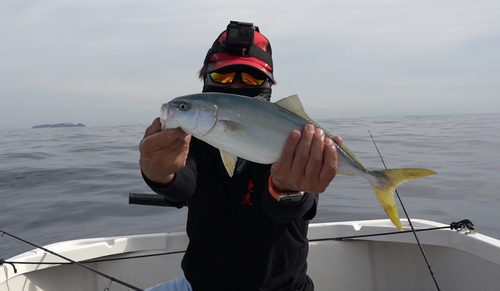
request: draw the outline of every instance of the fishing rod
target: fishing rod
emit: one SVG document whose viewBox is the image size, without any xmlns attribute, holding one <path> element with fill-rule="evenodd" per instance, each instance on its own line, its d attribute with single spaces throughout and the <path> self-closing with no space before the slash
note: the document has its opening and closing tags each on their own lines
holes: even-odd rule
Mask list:
<svg viewBox="0 0 500 291">
<path fill-rule="evenodd" d="M 401 198 L 397 190 L 398 189 L 395 189 L 395 193 L 399 201 L 407 219 L 412 232 L 413 233 L 417 243 L 426 263 L 431 276 L 433 280 L 437 290 L 439 291 L 441 290 L 438 283 L 434 272 L 433 271 L 429 261 L 423 248 L 423 247 L 420 242 L 415 229 L 407 212 L 405 208 Z M 388 169 L 383 158 L 373 137 L 369 129 L 368 131 L 369 133 L 374 145 L 383 164 L 385 169 Z"/>
<path fill-rule="evenodd" d="M 52 251 L 48 249 L 30 242 L 14 235 L 0 229 L 0 233 L 1 232 L 3 236 L 4 234 L 30 245 L 36 248 L 38 248 L 46 252 L 56 256 L 86 269 L 97 274 L 110 280 L 110 282 L 105 289 L 105 290 L 109 290 L 111 283 L 111 282 L 115 282 L 136 291 L 142 291 L 144 290 L 137 287 L 136 287 L 125 282 L 110 276 L 97 270 L 96 270 L 76 261 Z"/>
</svg>

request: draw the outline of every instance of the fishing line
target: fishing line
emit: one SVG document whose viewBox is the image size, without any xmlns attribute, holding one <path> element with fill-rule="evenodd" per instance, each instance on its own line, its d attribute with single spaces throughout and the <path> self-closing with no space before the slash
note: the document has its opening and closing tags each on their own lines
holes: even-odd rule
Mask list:
<svg viewBox="0 0 500 291">
<path fill-rule="evenodd" d="M 136 287 L 125 282 L 110 276 L 106 274 L 73 260 L 64 256 L 54 252 L 46 248 L 42 247 L 18 237 L 0 229 L 1 233 L 9 236 L 30 245 L 36 248 L 38 248 L 46 252 L 56 256 L 77 265 L 97 274 L 108 279 L 113 282 L 115 282 L 136 291 L 142 291 L 144 290 L 137 287 Z M 112 284 L 108 284 L 109 287 Z"/>
<path fill-rule="evenodd" d="M 407 219 L 412 232 L 413 233 L 417 243 L 426 263 L 431 276 L 438 291 L 440 291 L 441 290 L 431 266 L 424 250 L 419 240 L 416 232 L 409 216 L 406 210 L 398 192 L 395 188 L 395 192 Z M 369 133 L 374 145 L 383 164 L 385 169 L 387 169 L 387 167 L 380 152 L 376 143 L 369 129 L 368 131 Z"/>
</svg>

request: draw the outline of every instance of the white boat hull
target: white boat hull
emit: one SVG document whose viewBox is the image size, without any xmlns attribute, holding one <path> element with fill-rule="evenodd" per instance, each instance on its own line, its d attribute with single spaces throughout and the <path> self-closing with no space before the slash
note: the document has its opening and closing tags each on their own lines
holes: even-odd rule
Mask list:
<svg viewBox="0 0 500 291">
<path fill-rule="evenodd" d="M 340 241 L 332 238 L 378 233 L 392 232 L 396 230 L 389 220 L 369 220 L 344 222 L 311 224 L 309 229 L 310 249 L 308 260 L 308 272 L 315 284 L 315 290 L 416 290 L 437 290 L 426 263 L 412 233 L 406 233 L 383 236 L 376 236 Z M 100 259 L 114 259 L 164 253 L 168 254 L 123 260 L 90 263 L 86 265 L 101 272 L 140 288 L 145 288 L 181 276 L 180 262 L 188 242 L 187 236 L 182 233 L 139 235 L 77 240 L 52 244 L 45 247 L 52 251 L 77 261 Z M 441 290 L 500 290 L 500 241 L 477 233 L 472 234 L 446 229 L 418 232 L 418 237 L 424 249 Z M 0 272 L 0 290 L 18 291 L 47 290 L 53 291 L 66 290 L 104 290 L 111 281 L 77 265 L 46 265 L 42 264 L 28 265 L 16 263 L 17 275 L 11 265 L 5 264 Z M 62 262 L 63 260 L 40 249 L 36 249 L 5 260 L 12 262 Z M 445 225 L 429 221 L 414 219 L 413 224 L 416 229 L 440 227 Z M 110 290 L 132 290 L 113 281 Z"/>
</svg>

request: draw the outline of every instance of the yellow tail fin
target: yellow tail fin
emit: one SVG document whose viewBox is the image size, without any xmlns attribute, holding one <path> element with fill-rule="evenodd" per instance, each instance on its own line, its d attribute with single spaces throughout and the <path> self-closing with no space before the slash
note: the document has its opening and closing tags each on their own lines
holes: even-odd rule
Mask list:
<svg viewBox="0 0 500 291">
<path fill-rule="evenodd" d="M 403 231 L 394 199 L 394 194 L 396 187 L 405 182 L 413 180 L 430 175 L 437 174 L 433 171 L 424 169 L 390 169 L 388 170 L 373 171 L 385 177 L 385 182 L 381 185 L 372 185 L 372 186 L 377 197 L 382 206 L 392 222 L 397 227 Z"/>
</svg>

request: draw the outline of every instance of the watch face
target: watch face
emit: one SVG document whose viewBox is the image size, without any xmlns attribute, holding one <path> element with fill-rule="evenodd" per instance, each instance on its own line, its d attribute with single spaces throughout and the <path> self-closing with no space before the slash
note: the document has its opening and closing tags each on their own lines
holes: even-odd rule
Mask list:
<svg viewBox="0 0 500 291">
<path fill-rule="evenodd" d="M 298 193 L 284 193 L 278 198 L 278 202 L 293 202 L 300 201 L 304 195 L 304 193 L 300 193 L 300 192 Z"/>
</svg>

